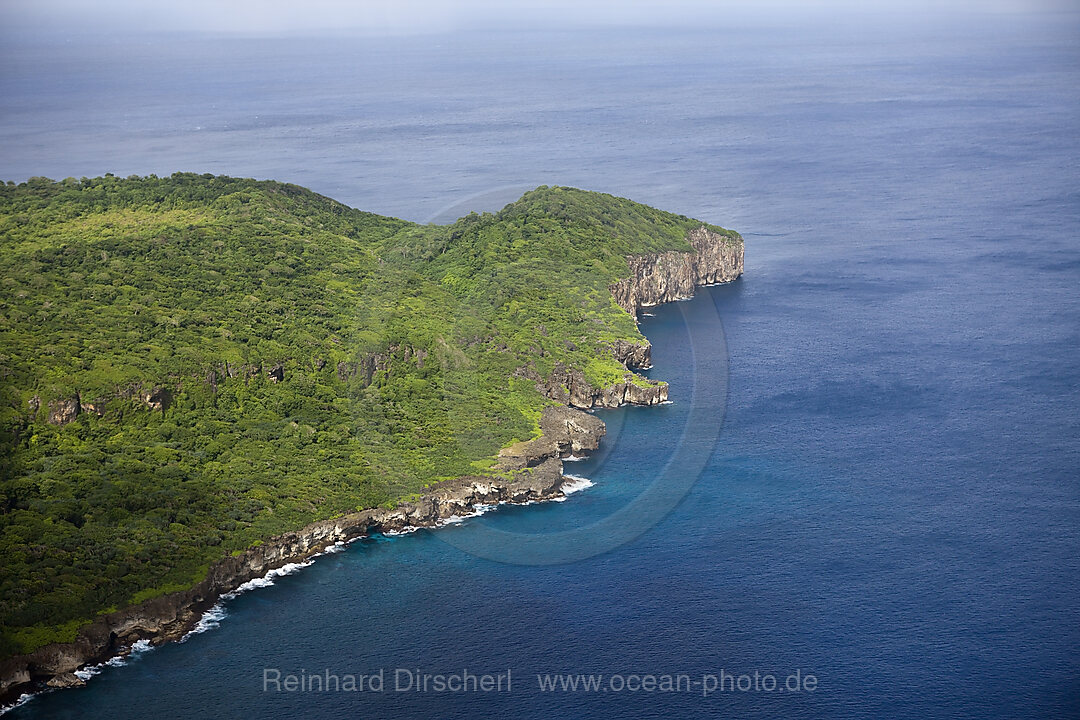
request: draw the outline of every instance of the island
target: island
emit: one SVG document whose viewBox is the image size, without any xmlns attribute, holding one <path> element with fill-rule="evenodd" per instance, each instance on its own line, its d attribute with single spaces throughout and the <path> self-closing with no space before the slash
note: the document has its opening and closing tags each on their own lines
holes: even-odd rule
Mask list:
<svg viewBox="0 0 1080 720">
<path fill-rule="evenodd" d="M 609 195 L 564 187 L 538 187 L 496 213 L 470 214 L 449 225 L 422 225 L 357 210 L 292 184 L 177 172 L 169 177 L 34 179 L 0 186 L 0 233 L 3 292 L 0 296 L 0 457 L 3 511 L 0 522 L 0 699 L 6 702 L 35 688 L 80 684 L 73 671 L 121 653 L 142 639 L 156 644 L 180 637 L 224 594 L 265 573 L 366 534 L 433 525 L 483 504 L 549 500 L 563 495 L 563 458 L 596 449 L 606 429 L 590 409 L 665 402 L 668 386 L 634 371 L 650 367 L 650 346 L 636 325 L 640 308 L 691 296 L 695 286 L 735 280 L 743 271 L 743 240 L 733 231 Z"/>
</svg>

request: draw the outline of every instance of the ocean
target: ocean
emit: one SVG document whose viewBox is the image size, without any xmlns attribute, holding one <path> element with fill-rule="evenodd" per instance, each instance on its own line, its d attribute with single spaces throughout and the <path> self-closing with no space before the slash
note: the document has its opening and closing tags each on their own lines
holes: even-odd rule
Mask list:
<svg viewBox="0 0 1080 720">
<path fill-rule="evenodd" d="M 84 687 L 36 696 L 4 718 L 377 717 L 412 718 L 1067 718 L 1080 716 L 1080 38 L 1076 16 L 1018 15 L 917 22 L 771 23 L 718 28 L 468 33 L 401 37 L 9 36 L 0 50 L 0 179 L 207 171 L 295 182 L 356 207 L 418 221 L 445 221 L 470 210 L 494 210 L 537 184 L 560 184 L 613 193 L 741 231 L 746 239 L 746 274 L 733 284 L 700 289 L 693 300 L 650 308 L 640 327 L 654 345 L 652 377 L 670 381 L 671 405 L 601 411 L 610 431 L 601 451 L 567 469 L 592 483 L 559 503 L 505 508 L 438 530 L 361 540 L 224 603 L 198 634 L 103 668 Z M 325 690 L 330 676 L 362 678 L 357 692 Z M 293 674 L 301 689 L 279 685 Z"/>
</svg>

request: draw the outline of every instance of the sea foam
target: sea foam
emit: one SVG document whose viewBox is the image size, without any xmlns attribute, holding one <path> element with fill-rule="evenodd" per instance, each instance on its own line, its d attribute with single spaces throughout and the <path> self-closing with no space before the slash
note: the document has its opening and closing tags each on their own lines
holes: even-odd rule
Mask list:
<svg viewBox="0 0 1080 720">
<path fill-rule="evenodd" d="M 586 489 L 595 485 L 593 481 L 584 477 L 572 475 L 566 475 L 569 481 L 562 486 L 562 492 L 566 495 L 572 494 Z"/>
</svg>

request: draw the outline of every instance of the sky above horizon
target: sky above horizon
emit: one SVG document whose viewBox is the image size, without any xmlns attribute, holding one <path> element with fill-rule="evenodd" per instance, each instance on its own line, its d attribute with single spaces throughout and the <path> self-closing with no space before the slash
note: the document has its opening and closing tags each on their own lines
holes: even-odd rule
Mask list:
<svg viewBox="0 0 1080 720">
<path fill-rule="evenodd" d="M 501 0 L 313 0 L 298 4 L 295 0 L 191 0 L 184 3 L 152 3 L 145 0 L 105 0 L 91 4 L 80 0 L 0 0 L 0 37 L 17 32 L 117 32 L 188 31 L 257 34 L 289 34 L 322 31 L 344 31 L 389 34 L 440 32 L 477 28 L 513 28 L 592 27 L 600 25 L 660 25 L 715 24 L 734 19 L 769 19 L 782 22 L 816 17 L 839 20 L 885 14 L 923 22 L 960 15 L 981 14 L 1071 12 L 1080 11 L 1080 0 L 889 0 L 874 2 L 863 0 L 673 0 L 520 0 L 511 4 Z"/>
</svg>

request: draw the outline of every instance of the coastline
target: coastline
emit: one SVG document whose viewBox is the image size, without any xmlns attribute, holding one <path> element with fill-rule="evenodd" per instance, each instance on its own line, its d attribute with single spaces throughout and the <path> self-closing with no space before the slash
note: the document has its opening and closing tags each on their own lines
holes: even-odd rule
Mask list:
<svg viewBox="0 0 1080 720">
<path fill-rule="evenodd" d="M 440 483 L 414 501 L 404 502 L 391 509 L 373 508 L 314 523 L 299 530 L 281 534 L 212 566 L 205 579 L 189 589 L 165 595 L 101 616 L 82 629 L 74 642 L 49 644 L 31 653 L 0 660 L 0 715 L 40 692 L 82 685 L 105 665 L 120 664 L 130 653 L 172 641 L 183 641 L 192 634 L 217 626 L 212 614 L 221 602 L 255 587 L 272 584 L 272 577 L 295 571 L 313 562 L 315 558 L 375 533 L 392 535 L 459 522 L 498 505 L 566 500 L 566 495 L 582 488 L 583 478 L 563 474 L 563 460 L 580 458 L 597 448 L 606 431 L 603 421 L 583 410 L 595 407 L 616 407 L 627 404 L 652 405 L 668 402 L 666 382 L 642 390 L 629 379 L 608 388 L 593 388 L 579 372 L 558 366 L 550 378 L 541 378 L 523 368 L 522 376 L 535 380 L 540 393 L 560 404 L 543 408 L 540 437 L 502 449 L 495 469 L 501 475 L 460 477 Z M 617 303 L 636 319 L 640 309 L 691 297 L 696 287 L 731 282 L 743 274 L 743 246 L 702 227 L 687 234 L 692 252 L 672 252 L 627 257 L 631 275 L 609 288 Z M 620 342 L 611 351 L 628 369 L 651 367 L 651 346 Z"/>
</svg>

